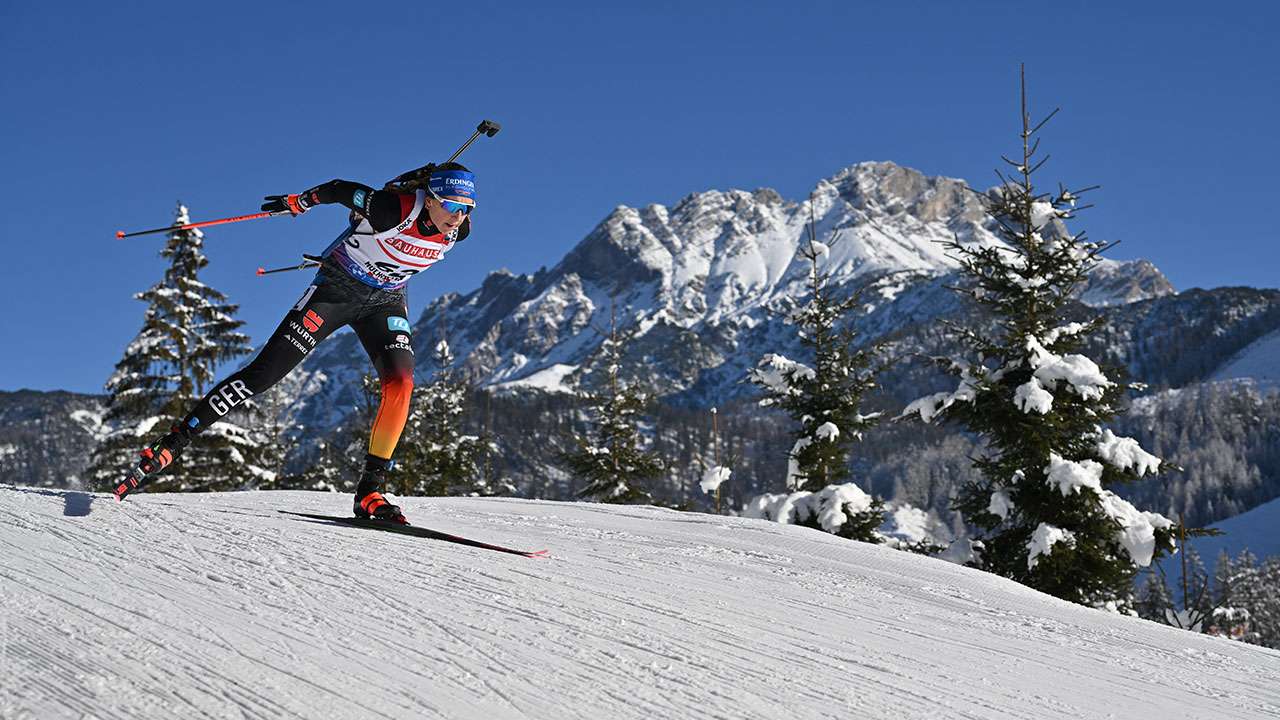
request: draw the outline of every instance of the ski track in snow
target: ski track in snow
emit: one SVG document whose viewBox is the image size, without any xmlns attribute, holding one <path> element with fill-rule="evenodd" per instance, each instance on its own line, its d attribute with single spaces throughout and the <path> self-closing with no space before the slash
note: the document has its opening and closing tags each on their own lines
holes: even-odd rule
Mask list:
<svg viewBox="0 0 1280 720">
<path fill-rule="evenodd" d="M 995 577 L 939 561 L 761 521 L 634 507 L 514 500 L 412 497 L 402 501 L 410 518 L 422 526 L 526 549 L 551 549 L 551 559 L 534 559 L 279 515 L 276 508 L 332 514 L 346 508 L 347 496 L 300 492 L 136 495 L 121 505 L 106 496 L 0 485 L 0 717 L 9 718 L 936 718 L 1237 718 L 1280 717 L 1280 653 L 1076 607 Z"/>
</svg>

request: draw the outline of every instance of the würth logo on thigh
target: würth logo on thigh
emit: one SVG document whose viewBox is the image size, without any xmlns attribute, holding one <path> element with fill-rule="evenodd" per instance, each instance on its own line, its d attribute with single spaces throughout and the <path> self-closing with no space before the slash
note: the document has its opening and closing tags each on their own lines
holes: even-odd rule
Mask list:
<svg viewBox="0 0 1280 720">
<path fill-rule="evenodd" d="M 307 330 L 313 333 L 317 332 L 324 323 L 324 319 L 313 310 L 307 310 L 303 319 L 303 323 Z"/>
<path fill-rule="evenodd" d="M 220 418 L 253 394 L 241 380 L 233 380 L 209 398 L 209 405 Z"/>
</svg>

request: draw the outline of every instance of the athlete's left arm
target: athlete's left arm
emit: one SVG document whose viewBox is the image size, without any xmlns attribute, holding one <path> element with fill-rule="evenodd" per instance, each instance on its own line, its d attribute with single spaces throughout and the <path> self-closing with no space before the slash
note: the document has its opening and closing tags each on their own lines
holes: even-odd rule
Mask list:
<svg viewBox="0 0 1280 720">
<path fill-rule="evenodd" d="M 401 221 L 401 205 L 399 197 L 396 193 L 376 190 L 360 183 L 338 179 L 334 179 L 303 192 L 300 196 L 311 204 L 340 204 L 358 213 L 367 219 L 376 231 L 394 227 Z"/>
</svg>

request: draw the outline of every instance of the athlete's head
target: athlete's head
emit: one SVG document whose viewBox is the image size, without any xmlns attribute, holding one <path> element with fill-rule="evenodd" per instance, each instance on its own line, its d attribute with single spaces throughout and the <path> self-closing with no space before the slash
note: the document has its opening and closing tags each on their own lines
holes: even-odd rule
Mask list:
<svg viewBox="0 0 1280 720">
<path fill-rule="evenodd" d="M 435 168 L 431 173 L 428 180 L 426 206 L 429 218 L 433 225 L 444 233 L 448 233 L 458 228 L 474 208 L 476 203 L 475 175 L 460 163 L 450 162 Z"/>
</svg>

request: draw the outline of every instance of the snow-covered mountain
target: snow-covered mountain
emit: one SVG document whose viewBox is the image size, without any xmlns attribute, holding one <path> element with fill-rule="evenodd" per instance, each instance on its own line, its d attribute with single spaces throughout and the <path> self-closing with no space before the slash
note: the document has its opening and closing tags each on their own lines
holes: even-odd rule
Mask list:
<svg viewBox="0 0 1280 720">
<path fill-rule="evenodd" d="M 51 392 L 21 390 L 14 392 L 0 392 L 0 477 L 34 485 L 52 485 L 66 482 L 83 468 L 88 452 L 104 435 L 106 428 L 103 423 L 103 401 L 100 397 L 59 391 Z"/>
<path fill-rule="evenodd" d="M 1119 261 L 1104 259 L 1092 270 L 1088 283 L 1080 292 L 1081 301 L 1091 306 L 1102 307 L 1126 304 L 1150 298 L 1172 295 L 1177 291 L 1163 274 L 1151 263 L 1145 260 Z"/>
<path fill-rule="evenodd" d="M 739 383 L 747 366 L 762 354 L 794 344 L 794 333 L 784 326 L 780 315 L 802 298 L 809 264 L 798 252 L 806 238 L 806 224 L 814 218 L 819 241 L 831 248 L 820 265 L 842 293 L 865 287 L 866 316 L 859 323 L 869 337 L 888 336 L 908 324 L 956 312 L 955 297 L 943 286 L 956 265 L 938 241 L 996 243 L 976 194 L 961 180 L 927 175 L 886 161 L 857 164 L 817 183 L 809 199 L 791 201 L 768 189 L 700 192 L 689 195 L 674 206 L 617 207 L 555 266 L 527 276 L 495 271 L 472 293 L 445 295 L 428 304 L 415 326 L 414 342 L 420 352 L 434 346 L 443 320 L 452 347 L 474 379 L 486 386 L 560 388 L 598 346 L 614 312 L 620 325 L 638 328 L 641 334 L 630 353 L 652 373 L 651 380 L 661 394 L 683 396 L 683 403 L 708 405 L 743 391 Z M 324 427 L 332 408 L 341 406 L 355 376 L 366 369 L 350 336 L 322 345 L 304 367 L 302 382 L 321 393 L 300 416 L 309 426 Z M 1106 261 L 1081 294 L 1092 305 L 1115 305 L 1172 294 L 1172 287 L 1151 263 Z"/>
<path fill-rule="evenodd" d="M 442 298 L 424 311 L 424 330 L 441 312 L 448 318 L 452 342 L 474 376 L 489 384 L 519 380 L 554 367 L 578 367 L 601 340 L 595 328 L 608 327 L 612 310 L 619 310 L 621 324 L 641 327 L 643 345 L 654 352 L 657 379 L 666 391 L 681 391 L 696 381 L 697 370 L 714 369 L 761 340 L 762 329 L 776 326 L 774 314 L 802 295 L 808 264 L 797 254 L 811 216 L 816 219 L 819 239 L 832 247 L 822 266 L 838 284 L 896 276 L 933 277 L 955 267 L 937 241 L 954 237 L 977 242 L 996 241 L 984 227 L 980 202 L 960 181 L 927 176 L 889 163 L 864 163 L 818 183 L 810 199 L 792 203 L 770 190 L 696 193 L 672 207 L 617 208 L 554 268 L 531 276 L 514 276 L 466 295 Z M 890 297 L 894 290 L 887 285 L 878 299 Z"/>
<path fill-rule="evenodd" d="M 782 718 L 1265 718 L 1280 713 L 1280 652 L 1071 605 L 998 577 L 924 557 L 763 521 L 639 507 L 492 499 L 407 498 L 407 513 L 425 526 L 511 545 L 550 549 L 551 559 L 538 560 L 282 516 L 275 509 L 345 513 L 345 496 L 297 492 L 135 496 L 121 505 L 104 495 L 0 486 L 0 718 L 84 718 Z"/>
</svg>

